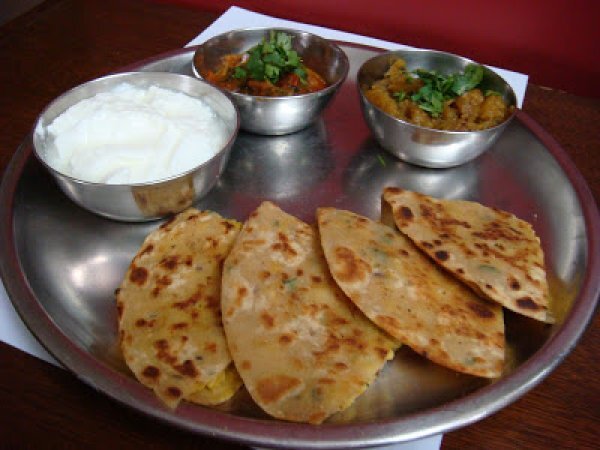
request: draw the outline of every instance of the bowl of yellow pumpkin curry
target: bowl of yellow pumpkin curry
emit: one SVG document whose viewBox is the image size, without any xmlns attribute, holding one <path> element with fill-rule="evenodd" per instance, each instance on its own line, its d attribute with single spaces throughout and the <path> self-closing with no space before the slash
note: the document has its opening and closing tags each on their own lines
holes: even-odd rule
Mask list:
<svg viewBox="0 0 600 450">
<path fill-rule="evenodd" d="M 368 60 L 358 69 L 357 80 L 363 115 L 379 145 L 400 159 L 415 165 L 433 168 L 444 168 L 457 166 L 475 159 L 492 146 L 512 119 L 516 109 L 516 96 L 510 85 L 492 70 L 463 57 L 444 52 L 429 50 L 398 50 L 380 54 Z"/>
</svg>

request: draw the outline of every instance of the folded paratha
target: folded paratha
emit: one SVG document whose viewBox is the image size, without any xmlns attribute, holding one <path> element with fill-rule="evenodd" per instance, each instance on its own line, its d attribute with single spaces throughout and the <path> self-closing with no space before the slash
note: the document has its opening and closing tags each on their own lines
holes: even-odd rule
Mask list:
<svg viewBox="0 0 600 450">
<path fill-rule="evenodd" d="M 215 404 L 226 400 L 235 393 L 242 383 L 233 366 L 222 327 L 220 296 L 222 262 L 229 252 L 241 226 L 238 222 L 224 219 L 216 213 L 190 208 L 179 214 L 149 235 L 134 258 L 116 295 L 119 319 L 120 342 L 125 361 L 140 382 L 149 387 L 169 406 L 174 408 L 183 399 L 203 404 Z"/>
<path fill-rule="evenodd" d="M 269 414 L 280 419 L 318 424 L 334 413 L 345 409 L 367 388 L 386 361 L 393 357 L 393 350 L 400 344 L 371 323 L 348 299 L 330 277 L 315 229 L 268 202 L 264 202 L 250 215 L 224 264 L 222 296 L 223 323 L 232 357 L 248 391 L 257 404 Z"/>
<path fill-rule="evenodd" d="M 540 242 L 531 225 L 509 213 L 474 202 L 459 200 L 440 200 L 418 193 L 395 188 L 385 188 L 382 199 L 391 206 L 397 227 L 436 262 L 472 288 L 483 297 L 499 303 L 510 310 L 541 321 L 550 322 L 555 321 L 549 311 L 549 294 L 543 253 Z"/>
<path fill-rule="evenodd" d="M 395 229 L 352 212 L 330 208 L 318 208 L 317 215 L 321 242 L 332 276 L 349 298 L 376 324 L 403 343 L 434 362 L 452 369 L 469 374 L 492 378 L 500 376 L 503 369 L 505 342 L 502 308 L 498 305 L 481 299 L 465 286 L 437 266 L 405 237 Z"/>
</svg>

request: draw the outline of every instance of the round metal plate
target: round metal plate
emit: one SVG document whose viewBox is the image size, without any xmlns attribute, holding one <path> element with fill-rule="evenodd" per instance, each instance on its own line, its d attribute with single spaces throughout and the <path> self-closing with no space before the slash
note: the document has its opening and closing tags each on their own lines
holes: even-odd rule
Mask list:
<svg viewBox="0 0 600 450">
<path fill-rule="evenodd" d="M 57 359 L 85 382 L 124 404 L 164 421 L 192 431 L 261 446 L 289 448 L 346 448 L 397 443 L 444 432 L 472 423 L 500 409 L 534 387 L 570 352 L 592 317 L 600 290 L 600 221 L 596 204 L 584 181 L 562 148 L 526 114 L 520 112 L 491 150 L 465 166 L 442 170 L 418 168 L 398 161 L 377 146 L 361 115 L 355 77 L 360 64 L 378 51 L 374 49 L 342 44 L 351 62 L 350 75 L 320 120 L 302 132 L 276 138 L 240 133 L 223 177 L 197 207 L 215 210 L 225 216 L 242 220 L 266 198 L 302 219 L 313 223 L 316 206 L 332 206 L 348 209 L 378 219 L 381 193 L 385 186 L 398 186 L 439 197 L 469 199 L 506 210 L 532 223 L 540 238 L 545 252 L 556 324 L 549 327 L 507 312 L 506 319 L 509 364 L 505 376 L 493 383 L 452 372 L 433 364 L 402 348 L 373 384 L 351 407 L 320 426 L 280 422 L 265 416 L 243 389 L 228 403 L 212 409 L 185 403 L 173 412 L 161 404 L 150 391 L 136 381 L 123 362 L 117 342 L 114 292 L 144 237 L 160 223 L 127 224 L 104 219 L 77 207 L 60 192 L 49 175 L 33 156 L 29 137 L 16 152 L 3 178 L 0 194 L 0 269 L 9 296 L 30 330 Z M 125 69 L 170 71 L 191 75 L 192 48 L 168 53 Z"/>
</svg>

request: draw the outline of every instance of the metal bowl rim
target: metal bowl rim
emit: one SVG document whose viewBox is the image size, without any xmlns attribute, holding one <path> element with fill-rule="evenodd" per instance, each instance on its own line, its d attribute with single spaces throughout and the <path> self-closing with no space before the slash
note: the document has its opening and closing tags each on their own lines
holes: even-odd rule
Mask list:
<svg viewBox="0 0 600 450">
<path fill-rule="evenodd" d="M 33 153 L 46 169 L 54 176 L 59 176 L 75 184 L 83 186 L 115 188 L 130 187 L 141 187 L 158 186 L 190 175 L 219 158 L 229 149 L 235 140 L 240 128 L 240 114 L 237 105 L 220 90 L 204 80 L 182 74 L 165 72 L 145 72 L 132 70 L 130 71 L 113 73 L 84 82 L 69 89 L 49 102 L 37 117 L 31 130 L 31 142 Z M 62 172 L 51 166 L 40 153 L 35 143 L 35 138 L 36 131 L 41 123 L 42 118 L 51 107 L 74 92 L 87 86 L 107 80 L 122 78 L 126 79 L 139 77 L 143 75 L 148 75 L 152 76 L 157 74 L 164 77 L 193 80 L 207 86 L 216 94 L 221 96 L 232 106 L 235 113 L 235 123 L 224 144 L 215 154 L 205 161 L 183 172 L 167 177 L 145 182 L 127 183 L 107 183 L 87 181 Z M 163 88 L 174 92 L 173 88 Z"/>
</svg>

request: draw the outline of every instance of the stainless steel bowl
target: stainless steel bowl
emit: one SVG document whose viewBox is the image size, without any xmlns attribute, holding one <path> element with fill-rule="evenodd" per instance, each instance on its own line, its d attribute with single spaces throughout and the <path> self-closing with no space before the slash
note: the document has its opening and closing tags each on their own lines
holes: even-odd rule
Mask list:
<svg viewBox="0 0 600 450">
<path fill-rule="evenodd" d="M 227 92 L 240 111 L 242 129 L 262 135 L 282 135 L 292 133 L 305 128 L 315 121 L 345 80 L 349 69 L 349 61 L 344 52 L 335 44 L 323 38 L 307 32 L 280 28 L 237 29 L 210 39 L 198 47 L 194 55 L 192 67 L 195 75 L 200 78 L 210 70 L 214 70 L 220 63 L 221 57 L 227 54 L 241 54 L 260 43 L 263 38 L 267 38 L 272 30 L 285 32 L 293 37 L 292 44 L 306 65 L 321 75 L 328 84 L 326 88 L 313 93 L 290 96 L 273 97 L 248 95 L 236 92 Z"/>
<path fill-rule="evenodd" d="M 176 213 L 190 206 L 206 194 L 214 185 L 224 169 L 239 128 L 239 114 L 230 99 L 219 90 L 207 83 L 189 76 L 171 73 L 147 72 L 128 72 L 103 77 L 87 82 L 68 91 L 49 104 L 40 115 L 34 127 L 33 138 L 33 149 L 37 157 L 53 176 L 61 189 L 69 198 L 82 207 L 107 218 L 124 221 L 144 221 L 156 219 L 171 213 Z M 50 165 L 46 159 L 46 153 L 50 139 L 47 135 L 46 128 L 54 119 L 70 107 L 82 100 L 108 90 L 122 83 L 127 83 L 139 87 L 157 86 L 186 94 L 193 97 L 202 98 L 224 121 L 228 135 L 225 145 L 209 160 L 178 175 L 163 179 L 145 183 L 129 184 L 109 184 L 84 181 L 60 172 Z"/>
<path fill-rule="evenodd" d="M 411 71 L 420 68 L 428 70 L 435 70 L 443 74 L 448 74 L 463 71 L 467 65 L 473 63 L 470 59 L 443 52 L 428 50 L 399 50 L 384 53 L 374 57 L 365 62 L 358 71 L 357 82 L 364 117 L 379 144 L 386 150 L 400 159 L 416 165 L 432 168 L 445 168 L 461 165 L 476 158 L 492 146 L 514 116 L 514 112 L 502 123 L 492 128 L 478 131 L 446 131 L 418 126 L 394 117 L 375 106 L 363 94 L 376 80 L 381 79 L 392 63 L 399 57 L 406 61 L 407 69 Z M 510 85 L 492 70 L 484 67 L 484 76 L 481 87 L 484 91 L 490 89 L 500 93 L 509 106 L 516 106 L 516 96 Z"/>
</svg>

